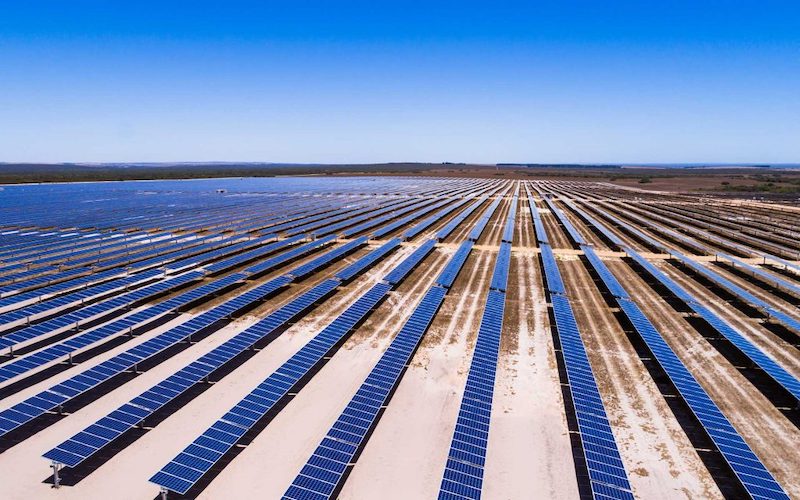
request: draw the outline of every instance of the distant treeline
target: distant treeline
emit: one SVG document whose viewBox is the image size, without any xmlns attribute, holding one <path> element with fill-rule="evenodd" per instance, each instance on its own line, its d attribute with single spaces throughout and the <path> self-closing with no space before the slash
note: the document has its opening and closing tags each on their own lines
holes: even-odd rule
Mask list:
<svg viewBox="0 0 800 500">
<path fill-rule="evenodd" d="M 131 165 L 118 164 L 110 165 L 52 164 L 10 164 L 0 164 L 0 183 L 73 182 L 209 178 L 214 177 L 271 177 L 279 175 L 321 175 L 371 173 L 407 175 L 464 164 L 442 163 L 402 163 L 318 165 L 282 164 L 203 164 Z"/>
</svg>

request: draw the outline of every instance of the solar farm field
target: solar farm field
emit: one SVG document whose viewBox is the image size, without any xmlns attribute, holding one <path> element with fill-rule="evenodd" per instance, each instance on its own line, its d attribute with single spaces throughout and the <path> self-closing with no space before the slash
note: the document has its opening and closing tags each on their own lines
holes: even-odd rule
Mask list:
<svg viewBox="0 0 800 500">
<path fill-rule="evenodd" d="M 6 186 L 0 198 L 0 499 L 285 498 L 289 499 L 772 498 L 800 498 L 800 208 L 770 203 L 655 192 L 589 182 L 413 177 L 284 177 Z"/>
</svg>

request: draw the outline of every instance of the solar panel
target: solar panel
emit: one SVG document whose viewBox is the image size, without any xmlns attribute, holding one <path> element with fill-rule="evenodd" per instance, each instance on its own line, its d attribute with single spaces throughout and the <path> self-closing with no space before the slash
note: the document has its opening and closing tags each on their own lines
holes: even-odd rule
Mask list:
<svg viewBox="0 0 800 500">
<path fill-rule="evenodd" d="M 739 267 L 745 270 L 751 274 L 761 279 L 766 283 L 777 288 L 786 290 L 800 296 L 800 286 L 780 277 L 768 272 L 765 270 L 749 264 L 729 255 L 718 253 L 717 257 L 728 261 L 735 267 Z"/>
<path fill-rule="evenodd" d="M 315 251 L 335 241 L 337 236 L 331 235 L 305 244 L 282 253 L 274 257 L 261 261 L 246 268 L 243 272 L 255 275 L 261 274 L 270 271 L 287 262 Z"/>
<path fill-rule="evenodd" d="M 403 237 L 406 239 L 410 239 L 416 236 L 440 220 L 445 216 L 466 204 L 469 200 L 465 198 L 458 201 L 448 206 L 425 219 L 403 233 Z M 453 200 L 444 200 L 449 203 Z"/>
<path fill-rule="evenodd" d="M 408 257 L 399 265 L 384 277 L 384 281 L 394 286 L 398 284 L 431 252 L 435 246 L 437 240 L 428 240 L 421 245 Z"/>
<path fill-rule="evenodd" d="M 540 244 L 543 264 L 555 321 L 555 332 L 558 336 L 578 428 L 591 488 L 596 497 L 634 499 L 630 485 L 602 400 L 569 299 L 564 295 L 565 291 L 558 266 L 549 244 Z"/>
<path fill-rule="evenodd" d="M 585 348 L 568 298 L 554 294 L 551 298 L 556 325 L 556 329 L 562 348 L 562 352 L 582 444 L 593 491 L 600 484 L 614 491 L 616 498 L 634 498 L 620 456 Z M 598 445 L 604 448 L 603 453 L 595 453 L 587 445 Z"/>
<path fill-rule="evenodd" d="M 436 280 L 436 284 L 447 288 L 451 287 L 462 268 L 474 244 L 472 241 L 466 241 L 461 244 L 444 269 Z"/>
<path fill-rule="evenodd" d="M 620 306 L 679 392 L 691 409 L 745 488 L 753 498 L 789 498 L 771 474 L 764 466 L 724 415 L 672 350 L 659 333 L 634 303 L 626 300 L 619 300 Z"/>
<path fill-rule="evenodd" d="M 470 498 L 480 498 L 486 452 L 495 378 L 503 321 L 505 294 L 491 289 L 488 293 L 463 396 L 440 489 L 440 498 L 448 493 Z M 498 261 L 497 266 L 503 265 Z"/>
<path fill-rule="evenodd" d="M 142 284 L 164 274 L 158 270 L 149 270 L 88 287 L 76 292 L 49 299 L 5 313 L 0 314 L 0 327 L 6 328 L 21 320 L 29 320 L 53 310 L 72 305 L 79 304 L 86 300 L 103 296 L 112 292 L 125 289 L 130 286 Z"/>
<path fill-rule="evenodd" d="M 22 329 L 6 335 L 0 338 L 0 348 L 7 348 L 32 339 L 60 331 L 69 327 L 74 327 L 90 319 L 121 309 L 158 294 L 163 293 L 163 287 L 158 284 L 146 286 L 126 293 L 120 294 L 103 301 Z"/>
<path fill-rule="evenodd" d="M 474 227 L 469 234 L 468 239 L 475 242 L 479 239 L 489 221 L 502 201 L 504 194 L 500 194 L 495 199 L 477 221 Z"/>
<path fill-rule="evenodd" d="M 309 491 L 327 498 L 331 496 L 342 478 L 347 464 L 352 462 L 358 449 L 362 447 L 370 430 L 377 422 L 381 407 L 386 404 L 391 394 L 442 302 L 448 290 L 434 285 L 428 291 L 344 410 L 284 495 L 288 499 L 305 498 Z M 326 476 L 325 482 L 314 478 L 319 473 Z M 330 450 L 339 452 L 333 455 Z"/>
<path fill-rule="evenodd" d="M 671 255 L 706 278 L 737 296 L 744 301 L 757 308 L 759 308 L 788 327 L 800 333 L 800 321 L 797 320 L 779 310 L 722 276 L 693 260 L 675 251 L 670 251 Z"/>
<path fill-rule="evenodd" d="M 575 244 L 579 245 L 584 245 L 588 243 L 585 240 L 565 215 L 555 204 L 549 197 L 544 197 L 544 199 L 551 211 L 559 220 Z"/>
<path fill-rule="evenodd" d="M 549 244 L 542 243 L 540 246 L 542 260 L 548 289 L 551 294 L 565 294 L 566 292 L 561 276 L 558 270 L 556 259 Z"/>
<path fill-rule="evenodd" d="M 294 279 L 301 279 L 316 271 L 320 268 L 354 251 L 367 243 L 368 237 L 361 237 L 332 250 L 309 262 L 292 269 L 289 273 Z"/>
<path fill-rule="evenodd" d="M 600 276 L 603 282 L 609 290 L 612 296 L 620 298 L 629 298 L 629 296 L 625 289 L 614 279 L 609 270 L 605 264 L 591 247 L 587 245 L 581 247 L 585 255 L 594 269 Z"/>
<path fill-rule="evenodd" d="M 488 196 L 485 195 L 471 205 L 450 221 L 441 229 L 437 233 L 435 237 L 441 241 L 447 237 L 465 220 L 487 200 Z"/>
<path fill-rule="evenodd" d="M 502 236 L 502 242 L 512 243 L 513 239 L 515 219 L 515 215 L 517 210 L 518 204 L 518 197 L 515 195 L 512 199 L 510 207 L 509 212 Z"/>
<path fill-rule="evenodd" d="M 268 255 L 292 245 L 302 240 L 303 236 L 295 236 L 279 241 L 273 242 L 211 264 L 203 267 L 210 273 L 218 273 L 245 262 Z M 168 268 L 175 268 L 196 263 L 197 258 L 193 258 L 185 261 L 174 264 Z M 224 249 L 219 251 L 219 255 L 230 253 Z M 273 239 L 269 236 L 261 239 Z"/>
<path fill-rule="evenodd" d="M 655 327 L 627 295 L 616 294 L 617 302 L 656 359 L 732 468 L 744 487 L 753 497 L 788 498 L 781 488 L 697 381 L 670 347 Z M 797 398 L 800 393 L 800 383 L 735 330 L 705 307 L 694 300 L 686 303 L 713 327 L 792 393 Z M 589 259 L 609 289 L 619 289 L 624 293 L 624 288 L 612 273 L 598 260 Z M 654 266 L 650 265 L 645 267 L 659 281 L 680 296 L 690 296 L 685 290 Z M 638 262 L 645 260 L 633 250 L 625 246 L 626 252 Z"/>
<path fill-rule="evenodd" d="M 615 234 L 603 225 L 599 224 L 597 220 L 568 200 L 563 200 L 563 202 L 590 224 L 600 231 L 606 238 L 618 247 L 622 247 L 625 243 Z"/>
<path fill-rule="evenodd" d="M 336 277 L 343 281 L 347 281 L 358 275 L 391 252 L 400 246 L 401 242 L 400 238 L 394 238 L 377 249 L 362 257 L 355 262 L 336 274 Z"/>
<path fill-rule="evenodd" d="M 505 292 L 507 285 L 510 264 L 511 254 L 511 244 L 507 242 L 502 242 L 498 254 L 490 285 L 490 289 Z"/>
</svg>

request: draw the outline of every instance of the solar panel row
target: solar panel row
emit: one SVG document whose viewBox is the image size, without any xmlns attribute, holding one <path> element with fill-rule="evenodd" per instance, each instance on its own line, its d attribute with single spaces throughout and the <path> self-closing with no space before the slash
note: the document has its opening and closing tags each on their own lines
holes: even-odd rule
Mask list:
<svg viewBox="0 0 800 500">
<path fill-rule="evenodd" d="M 470 200 L 467 198 L 463 198 L 450 205 L 421 221 L 403 233 L 403 237 L 406 239 L 410 239 L 416 236 L 440 220 L 447 215 L 465 205 Z M 448 202 L 453 200 L 447 200 Z"/>
<path fill-rule="evenodd" d="M 434 248 L 436 241 L 432 239 L 426 241 L 417 248 L 410 256 L 405 259 L 388 274 L 385 276 L 384 281 L 394 286 L 400 283 Z"/>
<path fill-rule="evenodd" d="M 573 242 L 579 245 L 586 245 L 587 243 L 580 233 L 576 229 L 566 216 L 555 204 L 549 196 L 543 196 L 543 198 L 552 212 L 559 220 L 569 235 Z"/>
<path fill-rule="evenodd" d="M 488 199 L 488 195 L 484 195 L 452 219 L 441 229 L 436 234 L 436 238 L 440 241 L 449 236 L 453 231 Z"/>
<path fill-rule="evenodd" d="M 735 429 L 664 340 L 660 334 L 633 302 L 621 299 L 620 306 L 670 379 L 725 458 L 745 488 L 753 498 L 789 498 Z"/>
<path fill-rule="evenodd" d="M 320 300 L 332 292 L 342 283 L 337 278 L 324 281 L 261 320 L 146 392 L 121 407 L 80 433 L 45 454 L 46 458 L 68 466 L 76 466 L 147 417 L 171 401 L 229 361 L 254 345 L 276 334 Z M 312 266 L 306 264 L 299 267 L 304 275 L 322 267 L 330 261 L 366 242 L 366 238 L 361 238 L 327 253 L 328 259 L 315 259 Z M 373 255 L 385 256 L 391 244 L 372 251 Z M 358 262 L 353 265 L 362 272 L 367 267 Z M 292 270 L 285 278 L 291 278 L 296 271 Z"/>
<path fill-rule="evenodd" d="M 399 247 L 401 243 L 400 238 L 394 238 L 377 249 L 362 257 L 344 269 L 336 273 L 337 278 L 344 282 L 348 281 L 364 272 L 368 268 Z"/>
<path fill-rule="evenodd" d="M 446 288 L 451 287 L 462 268 L 474 245 L 473 241 L 465 241 L 460 245 L 436 280 L 436 284 Z"/>
<path fill-rule="evenodd" d="M 292 269 L 288 274 L 295 280 L 300 280 L 315 272 L 321 267 L 327 265 L 336 260 L 352 252 L 365 245 L 368 241 L 368 237 L 360 237 L 334 249 L 308 262 Z"/>
<path fill-rule="evenodd" d="M 116 291 L 123 290 L 128 287 L 143 284 L 163 274 L 160 270 L 151 270 L 133 274 L 97 285 L 90 286 L 79 291 L 56 297 L 0 314 L 0 328 L 6 329 L 20 322 L 29 322 L 36 318 L 47 315 L 58 309 L 84 303 L 85 301 L 105 296 Z"/>
<path fill-rule="evenodd" d="M 800 322 L 787 314 L 772 306 L 765 301 L 757 297 L 731 281 L 697 262 L 676 251 L 671 251 L 670 254 L 682 263 L 716 284 L 732 293 L 751 305 L 762 310 L 769 316 L 777 320 L 797 332 L 800 332 Z"/>
<path fill-rule="evenodd" d="M 478 220 L 469 234 L 468 238 L 470 241 L 477 242 L 494 213 L 499 206 L 503 199 L 503 197 L 508 190 L 507 188 L 502 194 L 496 196 L 494 200 Z"/>
<path fill-rule="evenodd" d="M 501 243 L 484 309 L 460 407 L 439 492 L 439 500 L 468 498 L 477 499 L 481 497 L 494 387 L 503 321 L 506 285 L 510 266 L 511 246 L 515 224 L 518 195 L 515 191 L 507 217 L 504 234 L 504 239 Z"/>
<path fill-rule="evenodd" d="M 428 291 L 344 410 L 284 495 L 288 499 L 303 498 L 330 498 L 343 478 L 347 468 L 365 442 L 367 436 L 376 423 L 381 409 L 388 400 L 444 299 L 447 289 L 433 285 Z"/>
<path fill-rule="evenodd" d="M 0 348 L 8 348 L 30 340 L 67 329 L 76 327 L 84 322 L 132 305 L 164 292 L 163 286 L 158 283 L 152 285 L 148 285 L 113 297 L 74 311 L 36 324 L 16 331 L 0 338 Z"/>
<path fill-rule="evenodd" d="M 729 255 L 718 253 L 717 257 L 731 263 L 735 267 L 739 267 L 751 274 L 759 278 L 764 282 L 779 289 L 786 290 L 800 297 L 800 286 L 758 267 L 749 264 Z"/>
<path fill-rule="evenodd" d="M 486 456 L 494 386 L 503 320 L 505 293 L 494 290 L 489 290 L 462 399 L 439 493 L 439 499 L 480 498 Z"/>
</svg>

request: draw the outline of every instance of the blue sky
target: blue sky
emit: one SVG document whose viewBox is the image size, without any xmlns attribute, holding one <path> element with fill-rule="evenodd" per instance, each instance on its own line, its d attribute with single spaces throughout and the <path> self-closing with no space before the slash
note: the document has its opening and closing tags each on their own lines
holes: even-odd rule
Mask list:
<svg viewBox="0 0 800 500">
<path fill-rule="evenodd" d="M 569 1 L 537 2 L 428 2 L 242 1 L 76 2 L 6 2 L 0 11 L 0 161 L 201 161 L 352 162 L 391 161 L 548 162 L 800 162 L 800 2 L 591 2 Z"/>
</svg>

